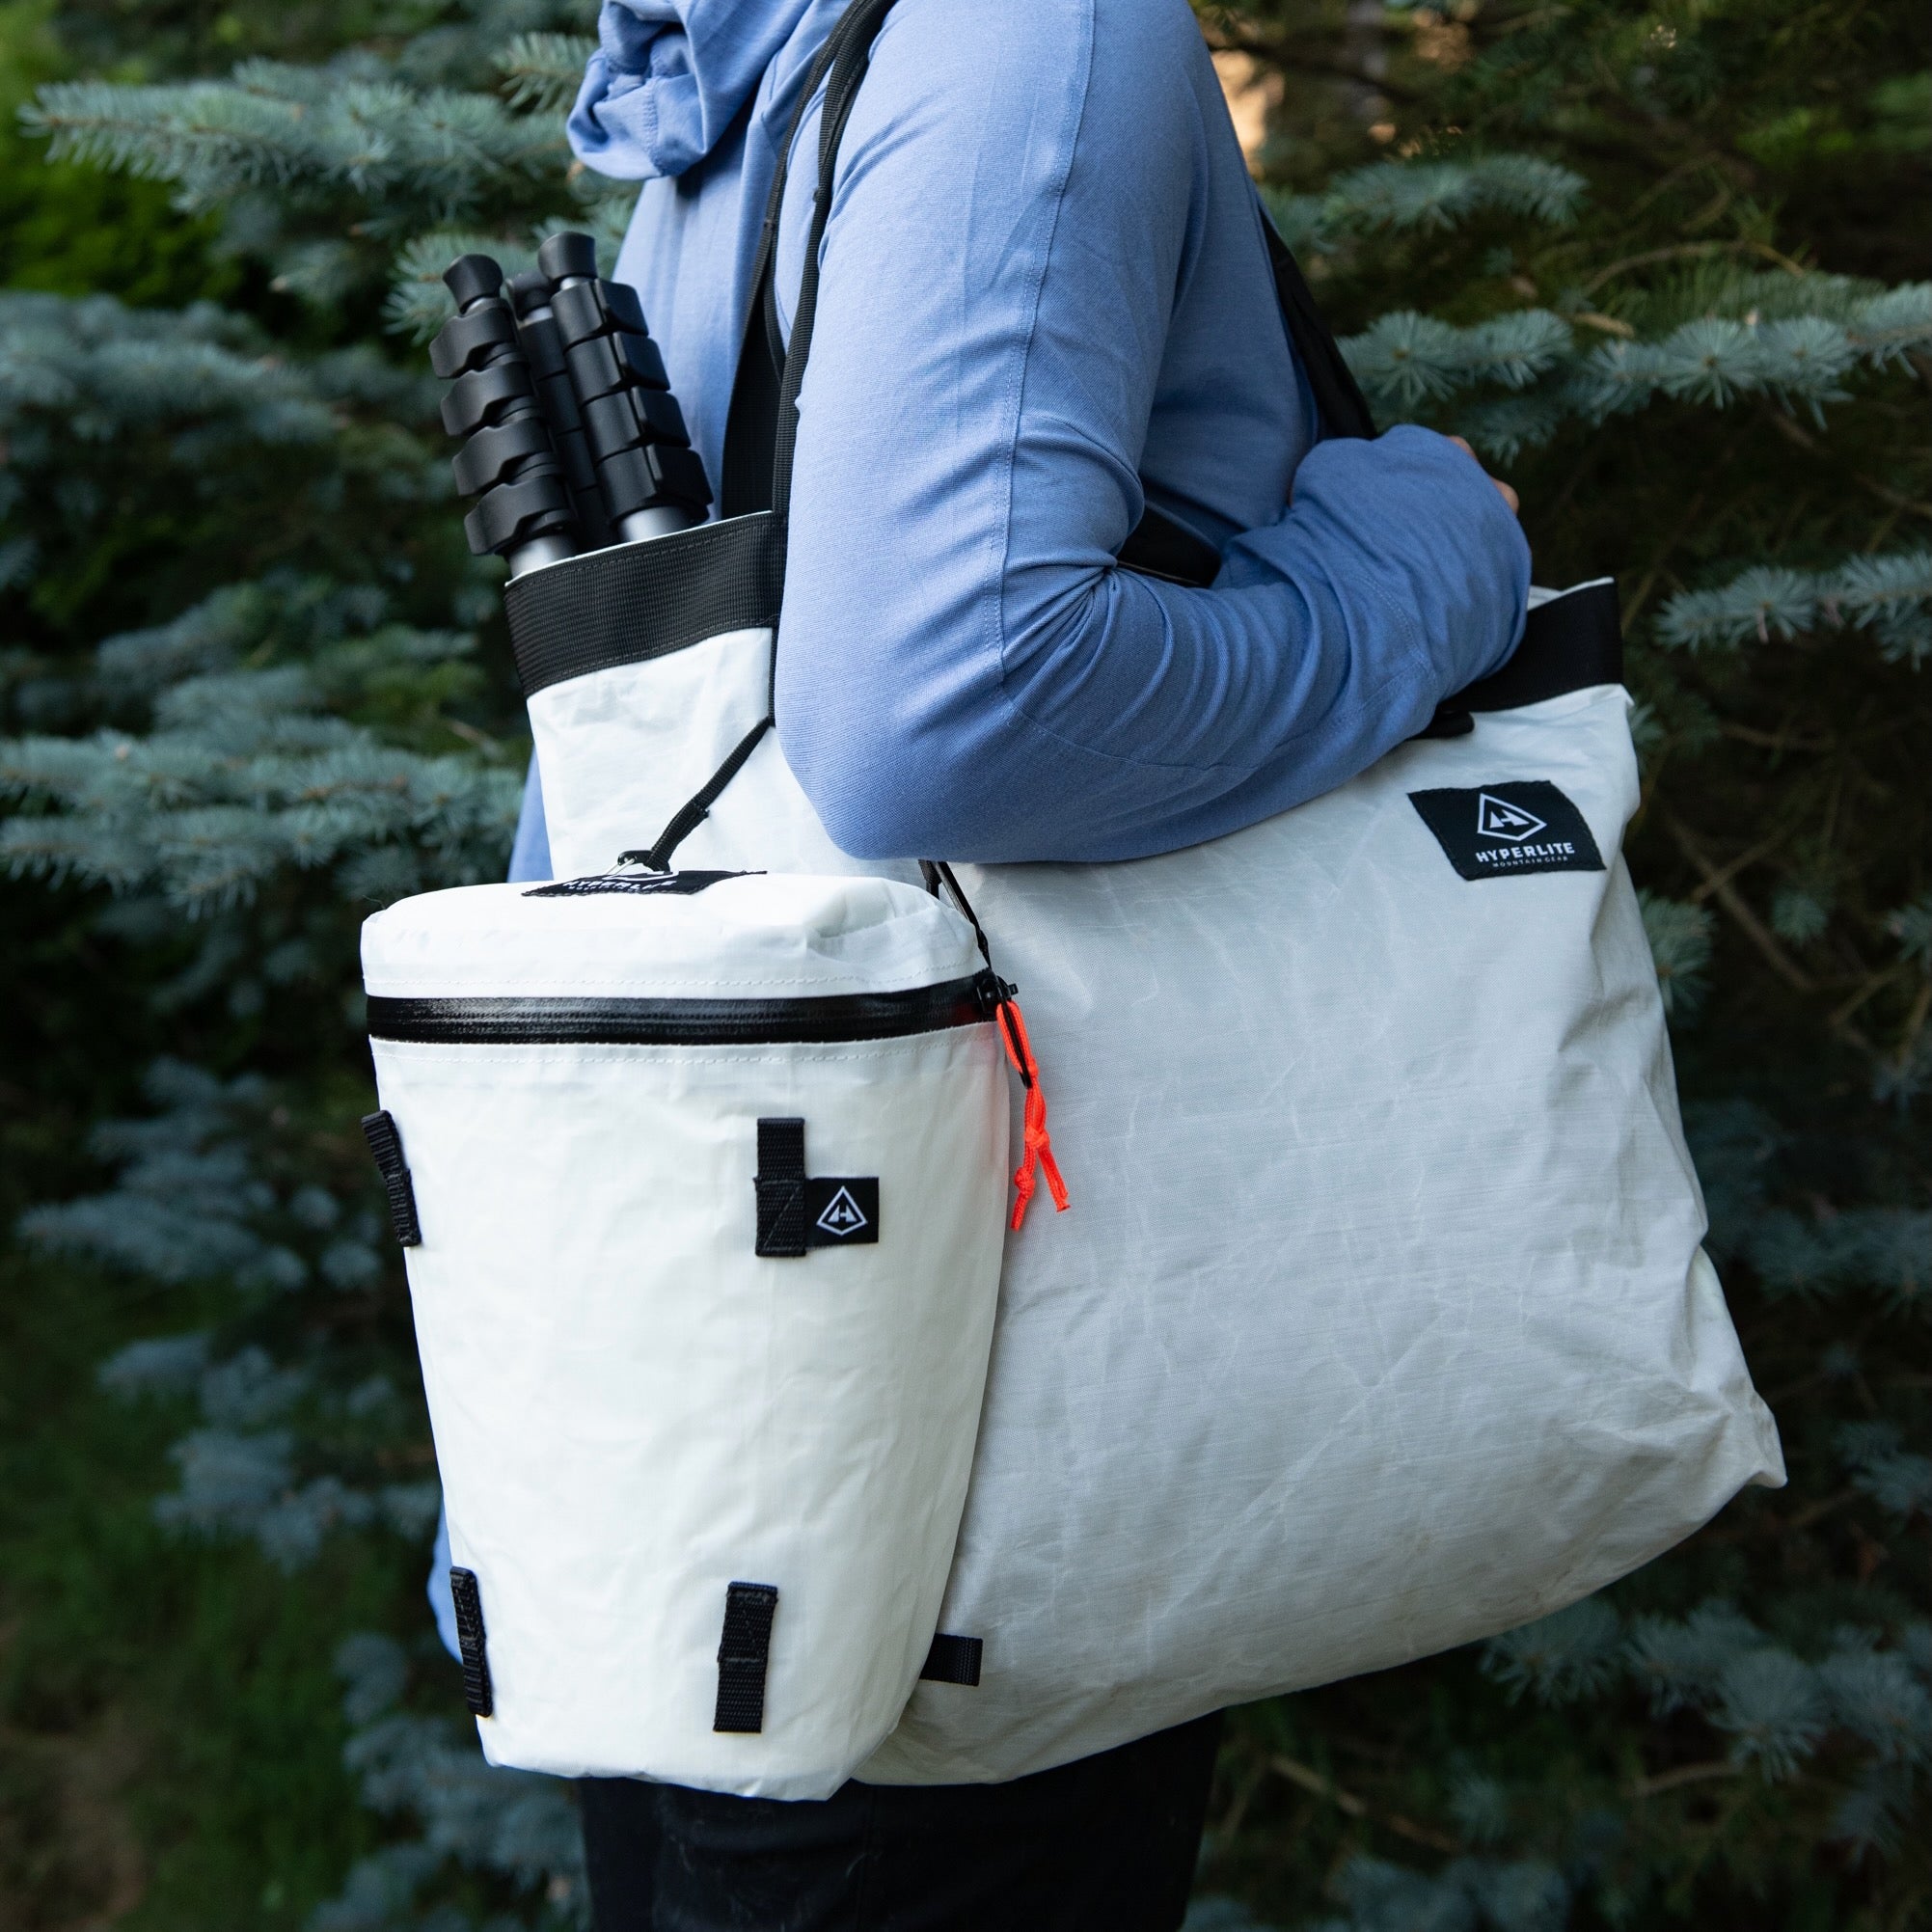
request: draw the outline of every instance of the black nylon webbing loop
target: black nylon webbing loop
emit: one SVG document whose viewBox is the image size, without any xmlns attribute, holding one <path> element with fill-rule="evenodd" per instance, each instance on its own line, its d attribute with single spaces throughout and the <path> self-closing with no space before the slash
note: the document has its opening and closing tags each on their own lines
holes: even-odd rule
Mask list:
<svg viewBox="0 0 1932 1932">
<path fill-rule="evenodd" d="M 413 1183 L 394 1118 L 386 1109 L 363 1117 L 361 1125 L 384 1184 L 392 1226 L 399 1244 L 405 1247 L 421 1245 L 422 1236 L 413 1190 Z"/>
<path fill-rule="evenodd" d="M 981 1684 L 984 1646 L 983 1639 L 939 1632 L 934 1636 L 927 1659 L 920 1673 L 920 1679 L 976 1688 Z"/>
<path fill-rule="evenodd" d="M 713 1729 L 719 1732 L 756 1733 L 762 1729 L 770 1643 L 779 1592 L 776 1586 L 737 1582 L 729 1584 L 718 1655 L 719 1676 Z"/>
<path fill-rule="evenodd" d="M 453 1566 L 449 1573 L 467 1706 L 476 1717 L 487 1718 L 494 1714 L 493 1689 L 487 1662 L 486 1639 L 477 1576 L 467 1567 Z"/>
<path fill-rule="evenodd" d="M 757 1123 L 757 1165 L 754 1181 L 756 1208 L 754 1254 L 767 1258 L 796 1258 L 806 1254 L 804 1120 L 801 1118 L 760 1118 Z"/>
</svg>

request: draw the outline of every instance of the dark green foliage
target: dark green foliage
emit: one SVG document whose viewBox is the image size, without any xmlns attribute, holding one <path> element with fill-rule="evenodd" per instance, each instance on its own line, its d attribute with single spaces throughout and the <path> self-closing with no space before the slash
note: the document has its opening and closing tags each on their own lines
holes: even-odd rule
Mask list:
<svg viewBox="0 0 1932 1932">
<path fill-rule="evenodd" d="M 567 1788 L 491 1773 L 479 1761 L 420 1593 L 437 1499 L 400 1278 L 356 1121 L 369 1103 L 353 947 L 370 907 L 427 884 L 501 875 L 527 753 L 496 622 L 496 577 L 464 554 L 427 371 L 378 326 L 381 294 L 303 308 L 232 217 L 170 212 L 165 187 L 41 159 L 45 143 L 20 143 L 3 248 L 46 293 L 0 291 L 0 729 L 6 792 L 4 1215 L 45 1259 L 6 1269 L 9 1489 L 0 1534 L 0 1625 L 13 1630 L 0 1689 L 0 1923 L 58 1924 L 139 1898 L 135 1926 L 368 1925 L 374 1887 L 405 1920 L 444 1903 L 468 1922 L 521 1900 L 528 1922 L 582 1904 Z M 147 84 L 245 53 L 332 56 L 361 20 L 321 10 L 285 45 L 266 8 L 230 43 L 213 13 L 144 8 L 78 13 L 29 53 L 56 73 L 89 32 L 142 51 Z M 357 61 L 464 57 L 493 84 L 492 47 L 460 14 L 415 10 Z M 76 264 L 161 259 L 174 280 L 107 275 L 106 286 L 189 303 L 152 311 L 87 292 Z M 338 1670 L 340 1648 L 402 1643 L 386 1702 Z M 525 209 L 571 206 L 553 170 Z M 553 121 L 532 145 L 560 152 Z"/>
<path fill-rule="evenodd" d="M 1922 1093 L 1932 1067 L 1927 856 L 1932 853 L 1932 233 L 1919 217 L 1932 185 L 1932 75 L 1918 9 L 1484 4 L 1388 12 L 1284 1 L 1202 14 L 1211 37 L 1279 76 L 1265 178 L 1384 417 L 1416 416 L 1467 435 L 1520 490 L 1541 583 L 1617 571 L 1623 594 L 1646 790 L 1630 854 L 1664 983 L 1718 1257 L 1753 1365 L 1783 1427 L 1791 1487 L 1746 1495 L 1689 1545 L 1599 1597 L 1480 1649 L 1244 1713 L 1226 1763 L 1211 1880 L 1287 1922 L 1326 1893 L 1348 1926 L 1907 1926 L 1932 1911 L 1932 1158 Z"/>
<path fill-rule="evenodd" d="M 352 944 L 369 906 L 502 867 L 523 758 L 487 570 L 464 558 L 416 347 L 443 312 L 440 267 L 473 243 L 515 265 L 558 224 L 620 228 L 629 195 L 564 167 L 558 117 L 585 51 L 589 8 L 556 0 L 364 0 L 345 8 L 87 0 L 0 10 L 0 43 L 42 91 L 29 122 L 63 160 L 0 188 L 0 785 L 7 786 L 1 1187 L 37 1258 L 9 1274 L 0 1615 L 23 1619 L 2 1670 L 0 1864 L 48 1917 L 99 1909 L 24 1765 L 117 1724 L 145 1739 L 118 1815 L 152 1875 L 136 1925 L 309 1923 L 319 1931 L 566 1920 L 583 1905 L 566 1792 L 481 1767 L 418 1596 L 429 1467 L 399 1274 L 352 1124 L 367 1102 Z M 1240 1713 L 1223 1763 L 1198 1923 L 1419 1927 L 1905 1927 L 1932 1912 L 1932 1163 L 1922 1090 L 1932 1075 L 1932 79 L 1917 10 L 1896 0 L 1802 8 L 1460 0 L 1451 13 L 1338 0 L 1198 10 L 1272 98 L 1265 185 L 1380 411 L 1462 432 L 1520 487 L 1542 583 L 1620 576 L 1646 782 L 1631 856 L 1673 1022 L 1720 1266 L 1790 1457 L 1791 1487 L 1747 1495 L 1697 1539 L 1612 1591 L 1484 1646 Z M 160 1580 L 153 1616 L 130 1608 L 143 1566 Z"/>
</svg>

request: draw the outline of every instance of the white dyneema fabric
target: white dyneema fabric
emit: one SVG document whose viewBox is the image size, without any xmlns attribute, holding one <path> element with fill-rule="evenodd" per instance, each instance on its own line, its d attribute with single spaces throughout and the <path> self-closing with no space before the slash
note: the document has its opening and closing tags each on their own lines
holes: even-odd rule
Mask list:
<svg viewBox="0 0 1932 1932">
<path fill-rule="evenodd" d="M 967 926 L 918 889 L 877 879 L 728 878 L 694 895 L 529 896 L 514 885 L 463 888 L 407 900 L 367 923 L 363 947 L 379 1090 L 406 1158 L 422 1238 L 406 1260 L 455 1566 L 476 1578 L 490 1708 L 477 1727 L 491 1761 L 569 1776 L 631 1774 L 753 1795 L 823 1798 L 846 1780 L 894 1725 L 932 1643 L 970 1467 L 996 1295 L 1008 1153 L 1004 1056 L 988 1019 L 888 1037 L 785 1040 L 801 1008 L 970 981 L 981 966 Z M 757 1253 L 761 1120 L 798 1119 L 812 1173 L 873 1179 L 874 1240 L 834 1194 L 819 1246 L 782 1259 Z M 725 1605 L 734 1584 L 776 1591 L 753 1729 L 721 1729 Z M 637 1001 L 727 1007 L 722 1024 L 774 1038 L 647 1045 L 618 1037 Z M 506 1040 L 516 1026 L 611 1038 Z"/>
<path fill-rule="evenodd" d="M 1753 1388 L 1701 1238 L 1704 1209 L 1680 1129 L 1661 997 L 1619 843 L 1639 794 L 1623 689 L 1605 684 L 1475 718 L 1467 735 L 1410 742 L 1341 790 L 1213 844 L 1129 864 L 960 868 L 1003 974 L 1019 984 L 1074 1205 L 1010 1235 L 973 1478 L 939 1626 L 985 1642 L 980 1686 L 923 1682 L 862 1776 L 877 1782 L 1005 1780 L 1103 1749 L 1222 1705 L 1385 1667 L 1508 1628 L 1596 1590 L 1682 1539 L 1745 1484 L 1783 1480 L 1775 1424 Z M 641 841 L 683 803 L 624 742 L 661 744 L 692 703 L 674 655 L 553 686 L 531 709 L 543 773 L 623 769 Z M 769 738 L 759 785 L 727 788 L 678 857 L 689 865 L 826 866 L 829 841 Z M 741 666 L 712 737 L 727 745 L 756 719 L 767 686 Z"/>
</svg>

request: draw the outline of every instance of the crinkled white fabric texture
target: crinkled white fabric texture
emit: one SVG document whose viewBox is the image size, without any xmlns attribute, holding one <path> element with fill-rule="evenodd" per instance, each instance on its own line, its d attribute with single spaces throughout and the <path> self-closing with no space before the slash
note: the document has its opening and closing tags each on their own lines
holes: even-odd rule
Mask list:
<svg viewBox="0 0 1932 1932">
<path fill-rule="evenodd" d="M 571 1776 L 635 1774 L 749 1795 L 823 1798 L 847 1779 L 897 1721 L 933 1636 L 970 1468 L 995 1304 L 1008 1161 L 1004 1056 L 990 1023 L 824 1046 L 453 1045 L 375 1040 L 378 1084 L 410 1165 L 423 1241 L 406 1259 L 454 1563 L 477 1574 L 496 1710 L 477 1727 L 491 1761 Z M 365 984 L 377 995 L 784 999 L 909 990 L 970 977 L 980 964 L 966 923 L 916 889 L 870 878 L 727 880 L 697 896 L 531 898 L 514 886 L 467 887 L 402 902 L 365 926 Z M 776 1261 L 753 1252 L 759 1118 L 803 1117 L 809 1172 L 880 1178 L 880 1241 Z M 732 1581 L 778 1587 L 761 1732 L 714 1732 L 722 1611 Z"/>
<path fill-rule="evenodd" d="M 1478 719 L 1468 737 L 1409 743 L 1333 794 L 1210 845 L 1129 864 L 961 868 L 1005 975 L 1019 982 L 1074 1208 L 1056 1218 L 1043 1199 L 1008 1249 L 974 1475 L 940 1626 L 986 1643 L 981 1687 L 922 1683 L 863 1778 L 911 1782 L 1008 1779 L 1101 1750 L 1224 1704 L 1388 1666 L 1514 1625 L 1595 1591 L 1683 1538 L 1747 1483 L 1783 1480 L 1775 1424 L 1754 1391 L 1701 1239 L 1704 1211 L 1680 1129 L 1661 997 L 1619 844 L 1638 794 L 1624 692 L 1608 686 Z M 687 796 L 680 771 L 654 791 L 652 755 L 688 716 L 691 679 L 670 657 L 543 692 L 531 714 L 559 851 L 603 850 L 621 830 L 663 825 Z M 1609 869 L 1463 880 L 1408 800 L 1412 790 L 1548 779 L 1583 812 Z M 728 789 L 678 856 L 681 865 L 824 866 L 829 842 L 772 744 L 758 785 Z M 736 743 L 766 689 L 763 632 L 707 643 L 719 744 Z M 624 826 L 573 776 L 625 772 Z"/>
</svg>

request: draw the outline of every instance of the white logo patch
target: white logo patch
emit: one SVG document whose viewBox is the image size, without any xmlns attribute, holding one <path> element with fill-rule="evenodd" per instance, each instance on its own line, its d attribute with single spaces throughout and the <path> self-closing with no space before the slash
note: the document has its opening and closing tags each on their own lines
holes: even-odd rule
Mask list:
<svg viewBox="0 0 1932 1932">
<path fill-rule="evenodd" d="M 867 1218 L 846 1187 L 841 1186 L 817 1219 L 816 1225 L 827 1233 L 839 1238 L 850 1237 L 869 1225 Z"/>
<path fill-rule="evenodd" d="M 1483 792 L 1478 795 L 1478 830 L 1480 836 L 1522 843 L 1547 829 L 1547 822 L 1523 808 Z"/>
</svg>

